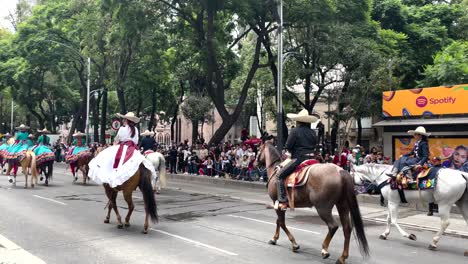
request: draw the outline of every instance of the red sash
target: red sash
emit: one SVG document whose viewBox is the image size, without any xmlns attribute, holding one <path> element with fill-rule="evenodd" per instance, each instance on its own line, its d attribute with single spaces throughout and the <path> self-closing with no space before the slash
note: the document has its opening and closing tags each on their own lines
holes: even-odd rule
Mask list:
<svg viewBox="0 0 468 264">
<path fill-rule="evenodd" d="M 123 163 L 124 163 L 130 159 L 132 157 L 137 146 L 136 145 L 133 141 L 127 141 L 125 142 L 120 142 L 119 144 L 119 148 L 118 150 L 115 158 L 113 167 L 114 169 L 118 167 L 123 153 L 123 149 L 125 145 L 126 146 L 128 147 L 126 151 L 125 156 Z"/>
</svg>

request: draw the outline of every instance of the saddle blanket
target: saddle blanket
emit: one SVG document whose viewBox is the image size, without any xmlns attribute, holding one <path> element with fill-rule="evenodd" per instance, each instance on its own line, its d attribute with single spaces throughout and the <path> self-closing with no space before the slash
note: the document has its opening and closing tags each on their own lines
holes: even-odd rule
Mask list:
<svg viewBox="0 0 468 264">
<path fill-rule="evenodd" d="M 290 175 L 286 178 L 286 182 L 288 187 L 296 187 L 303 186 L 307 181 L 309 176 L 308 174 L 308 170 L 312 164 L 313 165 L 319 163 L 318 161 L 314 159 L 309 159 L 311 160 L 306 160 L 299 165 L 296 169 L 295 172 Z"/>
<path fill-rule="evenodd" d="M 417 178 L 418 180 L 410 183 L 408 184 L 408 188 L 403 188 L 406 190 L 427 190 L 436 188 L 438 171 L 440 170 L 440 167 L 434 167 L 427 170 L 423 170 L 422 172 L 418 173 Z M 403 189 L 401 186 L 397 184 L 396 180 L 392 180 L 390 184 L 391 185 L 391 189 Z"/>
</svg>

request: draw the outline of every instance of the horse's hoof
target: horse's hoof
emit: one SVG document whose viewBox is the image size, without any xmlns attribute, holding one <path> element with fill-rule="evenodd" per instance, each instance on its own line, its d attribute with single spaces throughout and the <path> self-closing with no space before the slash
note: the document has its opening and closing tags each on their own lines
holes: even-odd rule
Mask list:
<svg viewBox="0 0 468 264">
<path fill-rule="evenodd" d="M 117 226 L 118 229 L 123 229 L 123 224 L 120 224 L 118 225 Z"/>
<path fill-rule="evenodd" d="M 437 246 L 435 246 L 431 244 L 428 246 L 428 249 L 433 251 L 437 250 Z"/>
<path fill-rule="evenodd" d="M 125 223 L 125 227 L 127 228 L 131 226 L 130 225 L 129 223 Z"/>
<path fill-rule="evenodd" d="M 146 230 L 142 230 L 142 234 L 147 234 L 149 232 Z"/>
<path fill-rule="evenodd" d="M 383 235 L 381 235 L 380 234 L 379 239 L 383 240 L 387 240 L 387 237 Z"/>
<path fill-rule="evenodd" d="M 110 221 L 109 219 L 105 219 L 104 222 L 105 223 L 107 224 L 111 222 Z"/>
<path fill-rule="evenodd" d="M 29 187 L 25 186 L 24 185 L 24 189 L 27 189 Z"/>
<path fill-rule="evenodd" d="M 267 243 L 271 245 L 275 245 L 278 243 L 274 240 L 271 240 Z"/>
<path fill-rule="evenodd" d="M 44 179 L 41 175 L 40 180 L 40 181 L 44 181 L 42 180 Z"/>
<path fill-rule="evenodd" d="M 345 261 L 340 259 L 339 258 L 336 262 L 336 264 L 345 264 Z"/>
<path fill-rule="evenodd" d="M 13 183 L 13 179 L 10 178 L 9 181 L 9 183 Z"/>
<path fill-rule="evenodd" d="M 301 248 L 300 247 L 299 245 L 293 245 L 292 250 L 294 252 L 299 252 L 297 251 Z"/>
<path fill-rule="evenodd" d="M 464 252 L 464 256 L 468 257 L 468 250 Z"/>
<path fill-rule="evenodd" d="M 327 253 L 322 253 L 322 258 L 325 259 L 329 258 L 330 257 L 330 253 L 326 252 Z"/>
<path fill-rule="evenodd" d="M 416 241 L 417 239 L 417 238 L 414 234 L 410 234 L 409 237 L 410 240 Z"/>
</svg>

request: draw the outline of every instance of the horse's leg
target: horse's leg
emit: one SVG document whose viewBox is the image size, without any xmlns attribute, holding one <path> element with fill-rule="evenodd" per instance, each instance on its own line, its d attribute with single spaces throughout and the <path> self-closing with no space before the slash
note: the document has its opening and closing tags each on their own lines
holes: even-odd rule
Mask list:
<svg viewBox="0 0 468 264">
<path fill-rule="evenodd" d="M 134 209 L 134 204 L 132 198 L 132 194 L 133 190 L 128 188 L 126 189 L 124 189 L 123 192 L 124 198 L 128 205 L 128 211 L 127 215 L 125 219 L 125 227 L 129 227 L 130 225 L 129 221 L 131 216 Z"/>
<path fill-rule="evenodd" d="M 278 238 L 279 240 L 280 232 L 280 227 L 281 227 L 280 223 L 280 219 L 279 210 L 276 210 L 277 215 L 276 228 L 275 235 L 274 233 L 273 240 L 272 238 L 269 242 L 269 244 L 274 245 L 276 245 Z"/>
<path fill-rule="evenodd" d="M 291 232 L 290 232 L 286 226 L 285 219 L 285 215 L 286 211 L 281 210 L 277 210 L 277 212 L 280 224 L 281 227 L 288 237 L 292 244 L 292 248 L 293 252 L 297 252 L 300 247 L 296 242 L 294 237 Z"/>
<path fill-rule="evenodd" d="M 411 240 L 415 240 L 417 239 L 415 235 L 413 234 L 409 234 L 401 228 L 397 222 L 398 216 L 398 212 L 399 204 L 394 202 L 389 201 L 388 203 L 388 207 L 390 212 L 391 220 L 392 224 L 395 226 L 402 236 L 410 239 Z"/>
<path fill-rule="evenodd" d="M 429 249 L 433 250 L 437 249 L 437 244 L 450 223 L 449 221 L 450 211 L 452 203 L 445 203 L 443 204 L 439 202 L 439 213 L 441 220 L 441 227 L 440 229 L 433 238 L 432 241 L 433 242 L 429 245 Z"/>
<path fill-rule="evenodd" d="M 112 208 L 113 210 L 112 195 L 112 189 L 105 187 L 105 192 L 108 199 L 108 203 L 107 208 L 108 206 L 108 212 L 106 217 L 104 221 L 104 223 L 109 223 L 110 221 L 110 215 Z"/>
<path fill-rule="evenodd" d="M 389 234 L 390 234 L 391 226 L 392 221 L 391 220 L 390 210 L 388 211 L 387 220 L 387 225 L 386 229 L 383 234 L 381 234 L 379 238 L 383 240 L 386 240 Z"/>
<path fill-rule="evenodd" d="M 341 257 L 335 262 L 340 264 L 344 264 L 349 255 L 350 236 L 352 231 L 350 219 L 350 213 L 349 208 L 345 206 L 341 203 L 336 204 L 339 213 L 340 219 L 342 225 L 344 237 L 345 238 L 343 251 Z"/>
<path fill-rule="evenodd" d="M 338 228 L 338 225 L 332 215 L 332 208 L 320 208 L 316 207 L 318 213 L 321 219 L 327 224 L 329 231 L 322 244 L 322 255 L 323 259 L 327 259 L 330 255 L 328 251 L 329 245 L 332 239 Z"/>
<path fill-rule="evenodd" d="M 25 176 L 25 184 L 24 188 L 26 189 L 28 184 L 28 173 L 26 168 L 25 170 L 25 166 L 22 164 L 21 163 L 22 167 L 22 171 Z M 32 183 L 30 184 L 34 185 Z M 30 180 L 32 181 L 32 179 Z"/>
</svg>

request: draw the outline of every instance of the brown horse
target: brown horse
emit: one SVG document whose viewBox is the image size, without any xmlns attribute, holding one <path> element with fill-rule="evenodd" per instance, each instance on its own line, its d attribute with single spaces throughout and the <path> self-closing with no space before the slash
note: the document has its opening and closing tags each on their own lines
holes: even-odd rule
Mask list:
<svg viewBox="0 0 468 264">
<path fill-rule="evenodd" d="M 109 200 L 108 209 L 108 213 L 103 223 L 109 223 L 111 210 L 114 209 L 117 218 L 119 230 L 123 228 L 121 217 L 118 211 L 116 200 L 119 190 L 123 191 L 124 198 L 128 205 L 128 212 L 125 221 L 125 227 L 130 227 L 130 218 L 134 209 L 134 205 L 132 197 L 132 193 L 138 186 L 143 196 L 145 207 L 145 219 L 143 233 L 147 234 L 149 225 L 148 221 L 150 216 L 153 222 L 157 222 L 158 221 L 156 200 L 152 189 L 152 185 L 151 181 L 152 177 L 151 171 L 145 168 L 144 165 L 140 165 L 138 171 L 123 184 L 113 188 L 108 184 L 103 184 L 107 196 Z"/>
<path fill-rule="evenodd" d="M 368 256 L 369 250 L 362 219 L 356 197 L 354 193 L 354 185 L 353 180 L 348 172 L 333 164 L 314 164 L 309 170 L 309 176 L 305 185 L 300 187 L 296 187 L 294 197 L 294 206 L 297 208 L 310 208 L 315 206 L 320 217 L 328 226 L 329 231 L 322 244 L 322 257 L 326 260 L 330 255 L 328 251 L 329 245 L 333 237 L 339 226 L 332 215 L 332 209 L 336 204 L 342 226 L 345 240 L 344 243 L 344 249 L 341 256 L 336 262 L 341 264 L 345 262 L 349 255 L 349 249 L 350 237 L 352 230 L 352 225 L 350 219 L 350 215 L 356 231 L 357 240 L 363 255 Z M 274 201 L 277 201 L 276 167 L 281 161 L 279 152 L 270 143 L 266 143 L 260 146 L 258 157 L 258 163 L 266 165 L 267 173 L 269 178 L 267 187 L 270 198 Z M 270 244 L 276 245 L 280 232 L 280 227 L 286 233 L 292 244 L 293 251 L 297 251 L 300 247 L 296 242 L 294 237 L 286 226 L 285 219 L 285 211 L 277 209 L 277 222 L 276 231 Z"/>
<path fill-rule="evenodd" d="M 8 168 L 7 175 L 10 175 L 10 173 L 13 167 L 14 163 L 19 163 L 22 169 L 22 172 L 25 176 L 25 184 L 24 188 L 27 188 L 28 184 L 28 176 L 30 172 L 31 174 L 31 188 L 34 188 L 36 184 L 37 186 L 38 180 L 38 176 L 36 162 L 36 156 L 34 152 L 29 150 L 27 150 L 24 155 L 26 156 L 19 162 L 16 160 L 9 160 L 8 163 L 9 164 Z M 11 181 L 15 186 L 16 184 L 16 172 L 14 176 L 13 174 L 13 179 L 10 179 L 10 183 Z"/>
</svg>

